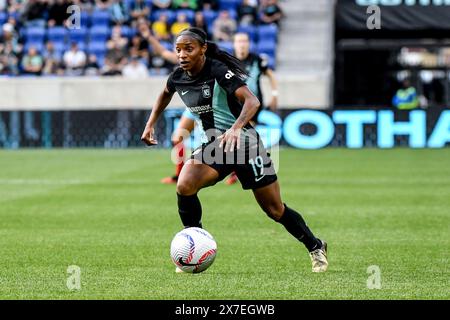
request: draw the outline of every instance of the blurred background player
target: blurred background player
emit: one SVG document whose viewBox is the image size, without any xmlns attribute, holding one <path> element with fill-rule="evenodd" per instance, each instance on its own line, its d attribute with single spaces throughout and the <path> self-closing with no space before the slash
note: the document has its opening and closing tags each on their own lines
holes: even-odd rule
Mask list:
<svg viewBox="0 0 450 320">
<path fill-rule="evenodd" d="M 251 121 L 252 126 L 256 125 L 259 114 L 263 108 L 264 104 L 260 81 L 261 75 L 267 76 L 270 82 L 272 97 L 270 102 L 268 105 L 271 111 L 276 111 L 278 104 L 278 93 L 277 89 L 278 85 L 273 70 L 268 67 L 268 62 L 265 56 L 255 54 L 250 52 L 250 39 L 248 33 L 236 33 L 233 38 L 234 54 L 237 58 L 243 62 L 249 75 L 246 81 L 246 83 L 250 90 L 259 100 L 261 104 L 258 110 Z M 234 171 L 226 181 L 226 184 L 230 185 L 236 183 L 238 179 Z"/>
</svg>

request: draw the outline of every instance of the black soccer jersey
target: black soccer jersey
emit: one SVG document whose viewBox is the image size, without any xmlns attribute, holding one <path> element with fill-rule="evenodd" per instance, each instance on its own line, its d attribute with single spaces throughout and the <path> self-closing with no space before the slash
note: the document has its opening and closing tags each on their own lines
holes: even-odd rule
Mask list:
<svg viewBox="0 0 450 320">
<path fill-rule="evenodd" d="M 172 93 L 177 92 L 189 110 L 199 118 L 198 124 L 203 133 L 210 129 L 217 129 L 223 132 L 230 128 L 239 116 L 242 109 L 242 105 L 235 96 L 234 93 L 237 89 L 247 84 L 240 79 L 223 63 L 217 60 L 208 57 L 202 70 L 199 74 L 194 77 L 190 77 L 182 68 L 178 68 L 171 73 L 167 81 L 167 90 Z M 251 126 L 246 127 L 251 128 Z"/>
<path fill-rule="evenodd" d="M 249 76 L 247 79 L 246 83 L 252 93 L 260 100 L 261 106 L 263 106 L 263 99 L 262 92 L 260 86 L 260 78 L 262 74 L 266 73 L 268 67 L 268 63 L 267 59 L 263 56 L 254 54 L 255 53 L 250 53 L 245 60 L 241 61 L 245 64 L 248 74 L 249 72 Z"/>
</svg>

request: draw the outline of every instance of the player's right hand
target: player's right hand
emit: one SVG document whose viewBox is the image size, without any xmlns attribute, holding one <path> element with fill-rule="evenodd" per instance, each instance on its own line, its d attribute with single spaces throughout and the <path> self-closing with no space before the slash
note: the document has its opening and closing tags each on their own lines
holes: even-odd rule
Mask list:
<svg viewBox="0 0 450 320">
<path fill-rule="evenodd" d="M 141 139 L 141 140 L 149 146 L 155 145 L 159 144 L 158 143 L 154 136 L 154 128 L 150 126 L 146 126 L 142 134 Z"/>
<path fill-rule="evenodd" d="M 151 33 L 149 28 L 147 27 L 141 27 L 139 31 L 141 36 L 145 39 L 147 39 L 151 37 L 153 37 Z"/>
</svg>

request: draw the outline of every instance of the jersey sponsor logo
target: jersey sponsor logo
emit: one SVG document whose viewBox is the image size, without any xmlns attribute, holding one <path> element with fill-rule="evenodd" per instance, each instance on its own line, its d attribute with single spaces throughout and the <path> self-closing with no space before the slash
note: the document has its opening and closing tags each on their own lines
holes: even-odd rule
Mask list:
<svg viewBox="0 0 450 320">
<path fill-rule="evenodd" d="M 203 105 L 199 106 L 189 107 L 189 109 L 192 113 L 196 114 L 200 114 L 213 111 L 211 105 Z"/>
<path fill-rule="evenodd" d="M 183 96 L 189 92 L 189 90 L 185 90 L 187 91 L 182 91 L 181 94 Z"/>
<path fill-rule="evenodd" d="M 208 84 L 204 84 L 201 89 L 203 98 L 205 98 L 206 99 L 211 97 L 211 89 L 209 85 Z"/>
</svg>

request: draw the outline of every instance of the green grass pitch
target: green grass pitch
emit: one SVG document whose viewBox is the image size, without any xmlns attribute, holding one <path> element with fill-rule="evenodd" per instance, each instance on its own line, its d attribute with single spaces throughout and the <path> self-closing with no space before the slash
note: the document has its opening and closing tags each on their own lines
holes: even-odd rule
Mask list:
<svg viewBox="0 0 450 320">
<path fill-rule="evenodd" d="M 314 232 L 329 243 L 329 272 L 313 275 L 307 251 L 279 225 L 267 218 L 254 201 L 251 192 L 243 191 L 239 185 L 227 186 L 223 183 L 201 191 L 204 228 L 214 235 L 218 244 L 218 255 L 212 267 L 200 275 L 176 274 L 169 253 L 171 239 L 181 228 L 176 205 L 175 186 L 160 185 L 159 180 L 173 171 L 168 150 L 36 150 L 0 151 L 0 298 L 5 299 L 450 299 L 449 249 L 450 241 L 450 150 L 372 149 L 354 150 L 329 148 L 315 151 L 281 149 L 279 177 L 283 199 L 287 204 L 301 212 Z M 67 268 L 71 265 L 79 266 L 81 271 L 81 289 L 72 291 L 67 288 Z M 369 289 L 367 268 L 374 265 L 381 269 L 381 289 Z"/>
</svg>

